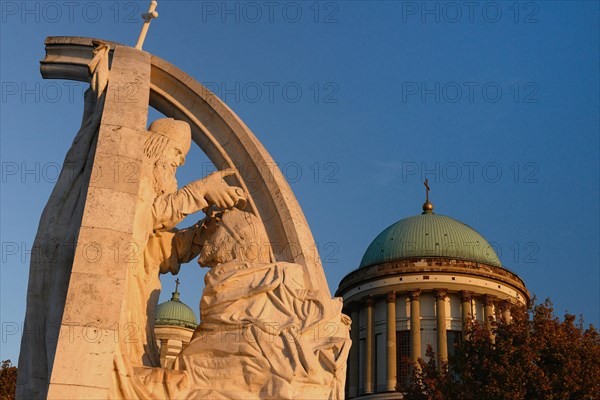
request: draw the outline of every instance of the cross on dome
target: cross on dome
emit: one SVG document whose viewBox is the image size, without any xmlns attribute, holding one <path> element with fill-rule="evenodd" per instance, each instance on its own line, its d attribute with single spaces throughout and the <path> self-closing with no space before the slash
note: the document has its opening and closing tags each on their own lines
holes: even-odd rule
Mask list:
<svg viewBox="0 0 600 400">
<path fill-rule="evenodd" d="M 426 201 L 423 205 L 422 207 L 423 211 L 423 214 L 428 213 L 433 213 L 433 205 L 429 200 L 429 194 L 430 188 L 428 184 L 428 179 L 426 179 L 423 183 L 426 189 Z"/>
</svg>

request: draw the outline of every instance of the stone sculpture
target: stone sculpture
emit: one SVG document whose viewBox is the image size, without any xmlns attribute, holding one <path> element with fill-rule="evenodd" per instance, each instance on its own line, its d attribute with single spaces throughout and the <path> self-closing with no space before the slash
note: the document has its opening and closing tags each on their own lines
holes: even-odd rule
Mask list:
<svg viewBox="0 0 600 400">
<path fill-rule="evenodd" d="M 341 312 L 341 299 L 331 299 L 318 258 L 310 250 L 315 245 L 302 213 L 287 183 L 264 148 L 234 113 L 215 97 L 172 65 L 134 48 L 82 38 L 50 38 L 47 42 L 48 56 L 41 65 L 44 76 L 90 81 L 82 125 L 65 160 L 65 166 L 41 218 L 32 257 L 25 329 L 20 357 L 17 398 L 97 398 L 334 399 L 342 399 L 349 342 L 348 319 Z M 160 288 L 159 273 L 178 273 L 180 265 L 199 255 L 200 264 L 211 267 L 201 303 L 202 320 L 189 347 L 179 356 L 174 369 L 160 368 L 153 330 L 153 318 Z M 183 164 L 193 137 L 215 164 L 221 162 L 227 166 L 216 173 L 178 189 L 174 171 Z M 134 179 L 123 182 L 102 177 L 102 171 L 124 160 L 134 165 Z M 89 259 L 83 252 L 91 240 L 100 249 L 132 249 L 131 257 Z M 188 229 L 174 228 L 185 216 L 203 210 L 208 216 Z M 148 101 L 172 118 L 159 119 L 146 128 Z M 135 98 L 121 101 L 117 90 L 135 84 Z"/>
<path fill-rule="evenodd" d="M 129 297 L 131 303 L 126 305 L 126 323 L 135 323 L 147 336 L 127 350 L 134 363 L 141 365 L 159 366 L 154 335 L 153 324 L 156 306 L 160 292 L 159 272 L 177 274 L 181 263 L 185 263 L 196 257 L 200 250 L 196 237 L 199 231 L 197 226 L 182 230 L 178 230 L 174 227 L 188 215 L 215 205 L 223 208 L 232 207 L 239 203 L 245 204 L 242 189 L 227 185 L 222 178 L 233 174 L 234 170 L 215 172 L 204 179 L 193 182 L 178 190 L 175 174 L 177 168 L 183 164 L 191 143 L 190 127 L 187 123 L 168 118 L 155 120 L 150 126 L 144 149 L 153 169 L 153 185 L 146 204 L 151 204 L 147 220 L 141 222 L 146 224 L 148 235 L 148 241 L 143 252 L 143 263 L 138 264 L 139 271 L 133 272 L 136 279 L 129 288 L 131 292 L 136 291 L 138 295 Z"/>
<path fill-rule="evenodd" d="M 137 395 L 144 398 L 232 399 L 343 399 L 347 355 L 350 345 L 348 337 L 349 319 L 341 314 L 341 299 L 330 299 L 318 290 L 307 289 L 304 283 L 302 267 L 296 264 L 275 261 L 261 221 L 250 213 L 234 209 L 220 212 L 206 218 L 201 225 L 199 265 L 211 267 L 205 278 L 205 287 L 200 306 L 201 322 L 188 345 L 176 361 L 175 370 L 136 368 L 136 374 L 141 380 L 137 385 Z"/>
</svg>

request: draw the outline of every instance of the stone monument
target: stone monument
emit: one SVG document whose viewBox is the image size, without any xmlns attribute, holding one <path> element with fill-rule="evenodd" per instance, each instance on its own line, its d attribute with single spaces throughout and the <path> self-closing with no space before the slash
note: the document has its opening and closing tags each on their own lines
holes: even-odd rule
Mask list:
<svg viewBox="0 0 600 400">
<path fill-rule="evenodd" d="M 135 48 L 108 41 L 77 37 L 49 37 L 46 41 L 46 58 L 40 63 L 43 78 L 89 81 L 81 127 L 65 158 L 63 169 L 42 215 L 32 252 L 25 322 L 20 354 L 17 397 L 23 399 L 39 398 L 184 399 L 342 399 L 344 390 L 346 361 L 350 344 L 348 318 L 341 313 L 342 300 L 331 297 L 310 230 L 289 185 L 265 149 L 244 123 L 213 93 L 171 64 L 141 49 L 151 20 L 158 16 L 153 1 Z M 161 368 L 153 327 L 160 286 L 159 273 L 172 273 L 198 255 L 201 266 L 209 267 L 201 302 L 201 320 L 189 345 L 175 361 L 174 369 Z M 178 189 L 175 172 L 183 163 L 193 141 L 220 170 Z M 206 215 L 190 228 L 175 228 L 187 215 L 201 211 Z M 149 105 L 167 116 L 146 125 Z"/>
</svg>

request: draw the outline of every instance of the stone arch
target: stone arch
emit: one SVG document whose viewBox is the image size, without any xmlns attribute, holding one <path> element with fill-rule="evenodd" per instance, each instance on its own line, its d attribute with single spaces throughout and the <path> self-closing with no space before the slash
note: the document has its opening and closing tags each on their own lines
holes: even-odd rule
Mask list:
<svg viewBox="0 0 600 400">
<path fill-rule="evenodd" d="M 194 141 L 218 169 L 233 167 L 238 171 L 236 183 L 243 187 L 249 195 L 249 207 L 261 217 L 270 238 L 277 260 L 297 263 L 305 267 L 305 281 L 308 286 L 330 294 L 315 243 L 303 213 L 287 181 L 267 151 L 241 119 L 222 101 L 204 86 L 173 65 L 158 57 L 151 55 L 151 81 L 149 105 L 168 117 L 184 120 L 190 124 Z M 47 79 L 64 79 L 89 82 L 88 64 L 92 57 L 93 39 L 80 37 L 47 37 L 46 42 L 46 57 L 41 62 L 41 75 Z M 121 44 L 105 41 L 113 49 Z"/>
</svg>

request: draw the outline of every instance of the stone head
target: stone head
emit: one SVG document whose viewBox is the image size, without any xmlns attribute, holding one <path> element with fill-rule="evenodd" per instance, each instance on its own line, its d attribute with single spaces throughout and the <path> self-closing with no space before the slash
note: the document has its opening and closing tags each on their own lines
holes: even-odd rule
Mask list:
<svg viewBox="0 0 600 400">
<path fill-rule="evenodd" d="M 270 243 L 262 221 L 252 213 L 236 209 L 219 211 L 203 220 L 201 237 L 202 247 L 198 262 L 202 266 L 209 267 L 233 261 L 260 263 L 266 263 L 274 261 Z"/>
<path fill-rule="evenodd" d="M 177 190 L 177 182 L 175 176 L 175 172 L 178 167 L 184 164 L 186 156 L 191 146 L 191 130 L 188 123 L 170 118 L 162 118 L 154 121 L 148 129 L 149 134 L 145 141 L 144 152 L 154 165 L 155 190 L 157 194 L 168 193 Z"/>
<path fill-rule="evenodd" d="M 173 145 L 179 148 L 183 154 L 187 154 L 191 145 L 191 130 L 190 126 L 187 122 L 170 118 L 161 118 L 152 122 L 148 129 L 151 132 L 165 137 L 169 139 Z"/>
</svg>

